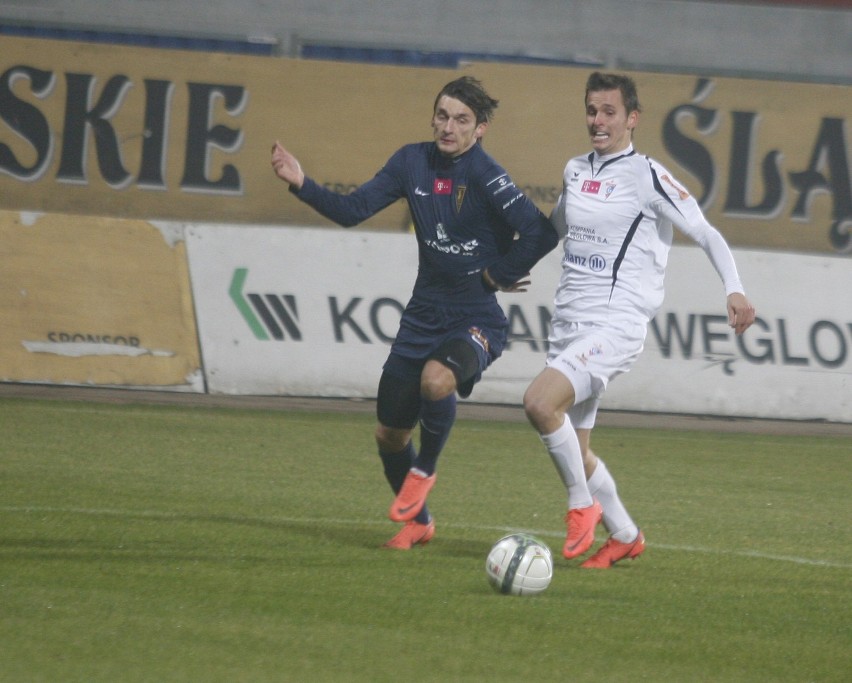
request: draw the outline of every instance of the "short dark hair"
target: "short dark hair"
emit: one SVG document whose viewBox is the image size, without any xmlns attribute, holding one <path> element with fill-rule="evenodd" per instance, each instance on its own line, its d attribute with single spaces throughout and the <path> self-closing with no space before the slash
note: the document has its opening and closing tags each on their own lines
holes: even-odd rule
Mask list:
<svg viewBox="0 0 852 683">
<path fill-rule="evenodd" d="M 610 73 L 594 72 L 589 77 L 586 84 L 585 98 L 584 102 L 588 100 L 588 96 L 590 92 L 594 92 L 612 90 L 620 90 L 625 107 L 628 114 L 633 111 L 641 112 L 641 106 L 639 102 L 636 85 L 633 79 L 627 75 Z"/>
<path fill-rule="evenodd" d="M 498 105 L 498 101 L 489 96 L 479 80 L 471 76 L 463 76 L 446 84 L 438 94 L 435 99 L 433 111 L 437 110 L 438 103 L 442 96 L 447 96 L 459 100 L 474 112 L 477 125 L 491 120 L 494 111 Z"/>
</svg>

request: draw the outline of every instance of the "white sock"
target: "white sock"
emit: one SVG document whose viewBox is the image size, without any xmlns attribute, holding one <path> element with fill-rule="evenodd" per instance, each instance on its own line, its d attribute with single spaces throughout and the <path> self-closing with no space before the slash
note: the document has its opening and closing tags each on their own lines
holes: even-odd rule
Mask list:
<svg viewBox="0 0 852 683">
<path fill-rule="evenodd" d="M 601 504 L 603 511 L 603 523 L 614 539 L 627 544 L 636 539 L 639 531 L 619 498 L 615 482 L 603 461 L 599 457 L 596 467 L 588 482 L 590 492 Z"/>
<path fill-rule="evenodd" d="M 592 506 L 593 502 L 585 476 L 580 445 L 575 431 L 567 415 L 562 426 L 554 432 L 540 437 L 546 447 L 567 491 L 569 509 Z"/>
</svg>

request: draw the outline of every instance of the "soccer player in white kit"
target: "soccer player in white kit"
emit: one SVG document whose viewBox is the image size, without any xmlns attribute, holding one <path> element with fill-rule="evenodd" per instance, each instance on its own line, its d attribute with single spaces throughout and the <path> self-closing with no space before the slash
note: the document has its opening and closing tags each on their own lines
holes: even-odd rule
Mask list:
<svg viewBox="0 0 852 683">
<path fill-rule="evenodd" d="M 568 559 L 579 557 L 593 546 L 595 526 L 602 521 L 610 536 L 603 546 L 580 566 L 587 568 L 608 568 L 621 559 L 638 557 L 645 549 L 645 537 L 620 501 L 612 475 L 590 447 L 590 436 L 602 396 L 611 378 L 628 371 L 643 349 L 648 323 L 662 305 L 664 273 L 675 224 L 704 250 L 720 277 L 726 294 L 729 324 L 739 336 L 755 321 L 755 311 L 744 292 L 731 251 L 721 234 L 707 222 L 697 202 L 663 165 L 633 150 L 632 135 L 641 114 L 635 83 L 628 76 L 595 72 L 587 80 L 585 100 L 586 121 L 593 152 L 571 159 L 565 166 L 562 191 L 550 219 L 564 240 L 563 270 L 556 293 L 546 366 L 532 382 L 524 395 L 525 413 L 547 449 L 566 488 L 568 500 L 567 535 L 562 554 Z"/>
</svg>

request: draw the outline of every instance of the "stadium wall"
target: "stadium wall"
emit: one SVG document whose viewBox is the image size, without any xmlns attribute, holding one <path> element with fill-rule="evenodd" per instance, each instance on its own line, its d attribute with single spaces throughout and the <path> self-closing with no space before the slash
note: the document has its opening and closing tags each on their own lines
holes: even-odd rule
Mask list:
<svg viewBox="0 0 852 683">
<path fill-rule="evenodd" d="M 206 379 L 210 393 L 374 397 L 380 372 L 416 274 L 417 250 L 413 235 L 259 226 L 196 225 L 188 227 L 186 236 Z M 724 290 L 704 253 L 697 247 L 675 246 L 669 260 L 666 303 L 650 327 L 645 352 L 633 370 L 613 383 L 605 400 L 609 409 L 785 419 L 818 419 L 852 423 L 852 308 L 836 304 L 852 291 L 852 270 L 845 258 L 737 250 L 736 256 L 745 285 L 760 314 L 754 328 L 738 339 L 727 325 Z M 525 387 L 543 366 L 553 294 L 561 269 L 559 248 L 533 269 L 531 290 L 524 294 L 499 296 L 510 320 L 510 348 L 487 372 L 471 398 L 474 402 L 520 404 Z"/>
<path fill-rule="evenodd" d="M 852 83 L 852 5 L 849 0 L 577 0 L 467 0 L 463 3 L 448 3 L 444 0 L 396 0 L 387 3 L 368 0 L 275 0 L 110 0 L 107 12 L 103 0 L 0 0 L 0 23 L 36 29 L 51 28 L 95 36 L 98 32 L 111 34 L 111 39 L 158 42 L 161 37 L 180 43 L 188 39 L 230 49 L 240 42 L 243 48 L 294 58 L 346 49 L 353 59 L 415 59 L 426 65 L 440 60 L 441 53 L 476 53 L 518 58 L 547 59 L 619 69 L 772 78 L 786 81 Z"/>
<path fill-rule="evenodd" d="M 454 70 L 312 61 L 128 47 L 0 36 L 0 195 L 6 209 L 154 219 L 261 224 L 330 225 L 307 207 L 285 199 L 286 190 L 269 170 L 269 147 L 277 137 L 297 154 L 307 172 L 324 185 L 345 191 L 369 179 L 400 144 L 430 138 L 429 119 L 435 92 L 462 71 L 481 78 L 502 103 L 484 144 L 543 209 L 549 211 L 559 191 L 565 159 L 588 148 L 582 101 L 587 68 L 476 63 Z M 660 160 L 697 195 L 709 218 L 735 246 L 827 253 L 852 253 L 852 149 L 849 135 L 851 87 L 635 72 L 644 109 L 636 140 L 639 150 Z M 364 224 L 369 228 L 396 231 L 408 229 L 406 204 L 399 202 Z"/>
<path fill-rule="evenodd" d="M 0 211 L 0 252 L 3 264 L 0 278 L 0 381 L 32 383 L 138 387 L 200 392 L 204 391 L 185 245 L 181 231 L 164 231 L 145 221 L 99 217 Z"/>
<path fill-rule="evenodd" d="M 433 92 L 461 70 L 332 63 L 112 46 L 0 36 L 0 192 L 7 267 L 2 273 L 4 330 L 0 339 L 0 381 L 156 387 L 192 391 L 256 392 L 358 395 L 371 392 L 409 282 L 391 280 L 382 288 L 359 280 L 367 272 L 372 279 L 388 260 L 371 263 L 374 252 L 392 248 L 413 269 L 395 240 L 410 240 L 406 207 L 399 203 L 376 217 L 367 231 L 339 232 L 291 197 L 269 169 L 269 145 L 280 136 L 322 183 L 344 190 L 369 178 L 398 145 L 427 136 Z M 716 296 L 701 309 L 692 301 L 654 330 L 666 368 L 685 360 L 703 381 L 713 372 L 694 365 L 699 355 L 723 375 L 721 387 L 699 392 L 711 402 L 687 398 L 696 385 L 686 381 L 677 405 L 658 405 L 645 390 L 637 409 L 746 415 L 851 420 L 848 399 L 850 229 L 849 118 L 852 100 L 849 87 L 634 72 L 646 102 L 638 148 L 657 157 L 700 196 L 710 217 L 740 251 L 745 280 L 763 318 L 742 349 L 718 327 Z M 545 211 L 553 205 L 566 156 L 586 148 L 580 99 L 588 68 L 474 63 L 460 69 L 480 77 L 503 102 L 485 144 Z M 234 338 L 203 314 L 206 297 L 225 296 L 225 305 L 237 306 L 236 272 L 245 273 L 241 285 L 261 297 L 275 293 L 281 339 Z M 501 359 L 508 376 L 489 377 L 478 400 L 519 401 L 518 387 L 537 372 L 542 358 L 543 324 L 556 278 L 550 273 L 533 309 L 512 308 L 515 324 L 532 331 L 510 351 L 529 346 L 528 363 L 519 369 Z M 253 252 L 240 250 L 254 243 L 275 263 L 270 272 L 311 275 L 317 261 L 328 261 L 338 293 L 316 278 L 308 291 L 282 280 L 261 290 Z M 273 373 L 261 382 L 228 353 L 257 344 Z M 318 292 L 325 308 L 335 296 L 331 331 L 308 334 Z M 770 399 L 736 398 L 740 388 L 726 374 L 732 369 L 754 389 L 771 376 Z M 220 263 L 201 247 L 217 241 L 222 231 L 234 233 L 219 245 L 223 253 L 246 254 L 245 263 Z M 229 280 L 198 289 L 210 269 L 225 269 Z M 642 365 L 617 384 L 628 388 L 643 379 Z M 356 241 L 348 252 L 336 253 L 341 233 Z M 304 252 L 277 243 L 282 234 L 294 245 L 309 239 Z M 360 244 L 368 271 L 350 260 Z M 813 317 L 793 317 L 791 301 Z M 236 324 L 248 325 L 245 314 L 246 299 Z M 816 379 L 830 389 L 816 397 Z M 686 277 L 684 289 L 695 294 L 695 282 Z M 294 363 L 282 371 L 279 353 Z M 301 355 L 317 352 L 316 365 Z"/>
<path fill-rule="evenodd" d="M 6 323 L 0 331 L 0 381 L 126 387 L 233 394 L 350 397 L 373 397 L 380 372 L 416 274 L 417 252 L 413 235 L 301 227 L 191 224 L 0 212 L 0 235 L 8 264 L 0 273 L 0 313 Z M 609 409 L 783 419 L 815 419 L 852 423 L 852 319 L 847 292 L 852 291 L 852 269 L 847 258 L 737 249 L 740 272 L 760 315 L 754 327 L 740 339 L 728 329 L 721 284 L 700 248 L 676 245 L 670 258 L 665 305 L 650 326 L 645 352 L 635 368 L 612 385 L 606 400 Z M 511 324 L 508 352 L 488 371 L 472 398 L 474 402 L 520 404 L 525 387 L 543 365 L 554 286 L 561 270 L 558 249 L 533 270 L 531 291 L 522 295 L 500 295 Z"/>
</svg>

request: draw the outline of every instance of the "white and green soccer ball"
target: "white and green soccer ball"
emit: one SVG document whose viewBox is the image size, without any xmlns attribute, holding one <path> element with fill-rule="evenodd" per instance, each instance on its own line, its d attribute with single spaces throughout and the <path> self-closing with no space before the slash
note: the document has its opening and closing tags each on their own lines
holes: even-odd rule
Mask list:
<svg viewBox="0 0 852 683">
<path fill-rule="evenodd" d="M 549 586 L 553 573 L 553 562 L 551 552 L 547 545 L 531 535 L 522 533 L 515 533 L 504 537 L 495 543 L 488 554 L 486 561 L 486 571 L 489 583 L 498 593 L 516 595 L 534 595 L 542 592 Z"/>
</svg>

